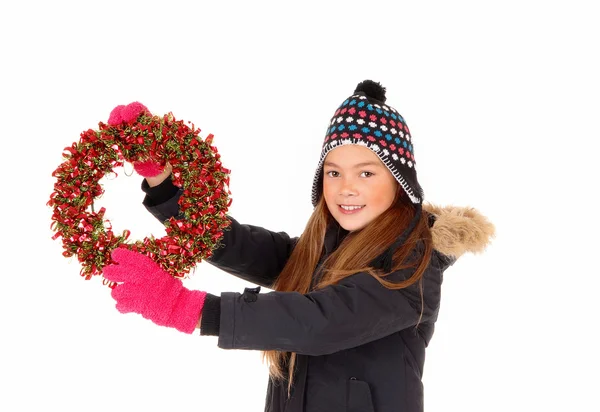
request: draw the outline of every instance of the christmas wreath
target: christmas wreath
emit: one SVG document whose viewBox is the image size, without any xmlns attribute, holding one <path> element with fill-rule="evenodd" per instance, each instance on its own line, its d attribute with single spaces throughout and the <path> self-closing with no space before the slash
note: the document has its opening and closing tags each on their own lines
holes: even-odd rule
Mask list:
<svg viewBox="0 0 600 412">
<path fill-rule="evenodd" d="M 87 280 L 102 273 L 102 268 L 112 263 L 111 251 L 120 246 L 147 255 L 174 277 L 184 278 L 198 262 L 210 256 L 222 237 L 224 228 L 230 224 L 225 214 L 231 203 L 229 187 L 229 170 L 223 167 L 216 147 L 212 146 L 212 133 L 204 141 L 199 135 L 200 130 L 174 118 L 172 112 L 162 116 L 152 115 L 143 104 L 135 102 L 125 106 L 121 105 L 114 108 L 107 123 L 100 122 L 98 130 L 89 129 L 81 133 L 79 141 L 64 149 L 63 156 L 66 160 L 55 169 L 52 175 L 57 180 L 47 205 L 53 208 L 51 228 L 55 233 L 53 239 L 62 238 L 64 257 L 76 256 L 82 266 L 80 274 Z M 166 235 L 160 238 L 150 237 L 130 242 L 128 229 L 119 235 L 113 232 L 111 224 L 105 217 L 105 208 L 94 211 L 94 200 L 104 193 L 100 180 L 114 169 L 123 166 L 125 161 L 136 164 L 156 165 L 161 171 L 167 162 L 172 166 L 172 179 L 174 184 L 183 189 L 179 202 L 180 215 L 165 222 Z M 114 285 L 104 280 L 104 284 Z"/>
</svg>

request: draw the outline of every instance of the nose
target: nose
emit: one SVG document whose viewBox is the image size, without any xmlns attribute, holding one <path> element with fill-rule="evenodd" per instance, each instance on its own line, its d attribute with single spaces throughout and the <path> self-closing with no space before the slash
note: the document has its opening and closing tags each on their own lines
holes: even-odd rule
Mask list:
<svg viewBox="0 0 600 412">
<path fill-rule="evenodd" d="M 356 185 L 353 179 L 344 178 L 342 181 L 340 189 L 340 195 L 345 196 L 356 196 L 357 194 L 357 190 Z"/>
</svg>

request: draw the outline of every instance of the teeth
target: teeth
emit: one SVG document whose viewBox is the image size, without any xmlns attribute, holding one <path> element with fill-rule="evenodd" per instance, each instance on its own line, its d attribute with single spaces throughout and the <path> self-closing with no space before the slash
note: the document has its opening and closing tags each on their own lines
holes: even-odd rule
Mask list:
<svg viewBox="0 0 600 412">
<path fill-rule="evenodd" d="M 345 210 L 351 211 L 354 210 L 360 209 L 364 206 L 353 206 L 339 205 Z"/>
</svg>

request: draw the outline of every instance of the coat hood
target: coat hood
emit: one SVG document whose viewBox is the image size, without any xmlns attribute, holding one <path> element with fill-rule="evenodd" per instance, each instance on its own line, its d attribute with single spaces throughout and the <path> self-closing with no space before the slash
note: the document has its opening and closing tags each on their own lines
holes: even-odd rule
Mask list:
<svg viewBox="0 0 600 412">
<path fill-rule="evenodd" d="M 423 203 L 423 210 L 435 216 L 435 221 L 431 229 L 433 244 L 434 249 L 447 256 L 458 258 L 467 252 L 477 254 L 483 252 L 495 236 L 495 226 L 483 215 L 478 211 L 472 207 L 446 206 L 440 206 L 429 203 Z"/>
</svg>

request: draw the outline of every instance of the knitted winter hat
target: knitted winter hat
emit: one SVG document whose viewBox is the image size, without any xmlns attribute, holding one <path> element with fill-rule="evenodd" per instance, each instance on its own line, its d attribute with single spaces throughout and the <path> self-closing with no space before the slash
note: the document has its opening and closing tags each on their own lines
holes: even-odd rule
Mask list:
<svg viewBox="0 0 600 412">
<path fill-rule="evenodd" d="M 368 148 L 374 152 L 386 166 L 398 182 L 414 204 L 422 205 L 424 194 L 418 182 L 412 137 L 402 116 L 393 108 L 385 103 L 386 98 L 385 94 L 386 90 L 382 85 L 371 80 L 365 80 L 357 85 L 355 92 L 342 103 L 333 116 L 325 137 L 320 158 L 313 182 L 312 193 L 312 203 L 315 207 L 322 194 L 323 162 L 329 152 L 337 147 L 348 144 L 360 145 Z"/>
</svg>

